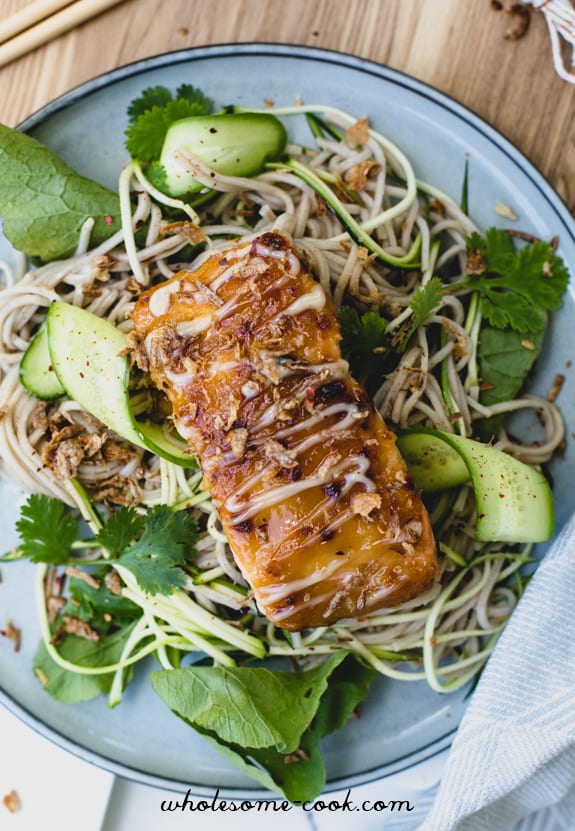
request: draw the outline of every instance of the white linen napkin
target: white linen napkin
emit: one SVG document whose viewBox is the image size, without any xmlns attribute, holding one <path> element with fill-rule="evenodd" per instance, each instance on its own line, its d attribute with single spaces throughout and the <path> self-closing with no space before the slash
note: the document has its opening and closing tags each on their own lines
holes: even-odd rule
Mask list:
<svg viewBox="0 0 575 831">
<path fill-rule="evenodd" d="M 554 831 L 575 829 L 575 515 L 570 520 L 543 560 L 503 633 L 482 675 L 452 746 L 433 808 L 418 831 L 507 831 L 517 829 Z"/>
</svg>

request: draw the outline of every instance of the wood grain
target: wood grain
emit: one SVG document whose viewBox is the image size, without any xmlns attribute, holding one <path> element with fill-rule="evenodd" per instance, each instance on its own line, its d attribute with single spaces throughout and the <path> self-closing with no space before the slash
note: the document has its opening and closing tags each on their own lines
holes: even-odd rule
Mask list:
<svg viewBox="0 0 575 831">
<path fill-rule="evenodd" d="M 138 59 L 165 52 L 203 44 L 250 41 L 306 44 L 348 52 L 389 65 L 434 85 L 483 117 L 521 149 L 553 184 L 573 211 L 575 204 L 575 87 L 559 79 L 553 69 L 547 29 L 541 15 L 534 12 L 528 33 L 519 40 L 505 39 L 513 21 L 505 10 L 495 11 L 490 0 L 290 0 L 210 0 L 209 4 L 184 0 L 129 0 L 0 70 L 0 119 L 11 127 L 48 101 L 93 76 Z M 0 0 L 0 18 L 26 5 L 25 0 Z"/>
</svg>

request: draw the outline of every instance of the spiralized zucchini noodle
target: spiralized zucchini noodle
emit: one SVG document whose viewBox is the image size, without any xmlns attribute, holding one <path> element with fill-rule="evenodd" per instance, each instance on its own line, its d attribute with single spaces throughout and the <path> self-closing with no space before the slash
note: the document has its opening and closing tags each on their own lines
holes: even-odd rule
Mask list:
<svg viewBox="0 0 575 831">
<path fill-rule="evenodd" d="M 471 485 L 444 492 L 430 503 L 430 513 L 440 553 L 441 578 L 427 593 L 396 608 L 294 634 L 277 629 L 258 610 L 232 556 L 218 520 L 217 508 L 201 488 L 201 474 L 175 465 L 111 436 L 70 398 L 41 403 L 26 392 L 19 380 L 19 361 L 53 300 L 63 299 L 107 319 L 127 333 L 134 302 L 145 286 L 164 280 L 239 237 L 250 238 L 273 228 L 289 236 L 337 307 L 344 303 L 381 312 L 389 333 L 398 332 L 411 315 L 410 303 L 414 293 L 438 273 L 445 285 L 463 280 L 466 268 L 466 237 L 476 227 L 451 197 L 417 179 L 411 164 L 400 149 L 373 129 L 357 147 L 348 139 L 357 120 L 329 107 L 299 107 L 274 111 L 285 118 L 313 111 L 331 124 L 333 135 L 316 136 L 313 149 L 289 145 L 290 157 L 341 195 L 348 213 L 388 256 L 400 260 L 417 250 L 418 269 L 388 265 L 354 240 L 297 169 L 279 166 L 247 179 L 218 175 L 182 153 L 181 161 L 203 183 L 210 198 L 201 198 L 194 208 L 164 196 L 151 185 L 136 162 L 127 163 L 119 179 L 123 229 L 97 248 L 90 248 L 90 223 L 85 226 L 75 256 L 18 274 L 2 265 L 6 284 L 1 293 L 0 454 L 3 474 L 29 491 L 45 493 L 81 508 L 71 476 L 97 501 L 142 506 L 165 504 L 193 511 L 203 528 L 197 555 L 185 589 L 166 596 L 145 596 L 130 572 L 118 565 L 124 595 L 141 607 L 142 615 L 116 665 L 91 669 L 68 664 L 51 643 L 44 594 L 47 566 L 39 567 L 38 594 L 44 637 L 53 658 L 69 669 L 88 673 L 117 672 L 110 699 L 120 698 L 123 669 L 153 651 L 165 668 L 172 666 L 171 648 L 183 652 L 204 653 L 225 666 L 248 657 L 279 656 L 305 660 L 341 649 L 356 653 L 385 676 L 406 681 L 425 679 L 435 691 L 452 691 L 464 685 L 480 671 L 523 589 L 522 567 L 530 558 L 530 547 L 478 542 L 474 537 L 475 504 Z M 382 378 L 373 400 L 388 424 L 397 430 L 420 424 L 472 437 L 476 420 L 525 409 L 541 422 L 542 439 L 535 444 L 521 444 L 500 425 L 494 444 L 533 466 L 547 462 L 563 440 L 563 424 L 556 405 L 532 394 L 488 408 L 481 403 L 476 352 L 481 315 L 469 290 L 454 290 L 415 333 L 390 376 Z M 99 435 L 92 455 L 86 438 L 83 454 L 65 453 L 67 440 Z M 146 390 L 132 392 L 135 413 L 157 406 Z M 196 211 L 207 244 L 197 254 Z"/>
</svg>

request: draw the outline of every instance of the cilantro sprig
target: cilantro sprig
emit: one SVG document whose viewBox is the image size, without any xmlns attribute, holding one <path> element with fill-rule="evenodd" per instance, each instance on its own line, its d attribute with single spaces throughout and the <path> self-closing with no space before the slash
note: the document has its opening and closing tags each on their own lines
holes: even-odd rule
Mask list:
<svg viewBox="0 0 575 831">
<path fill-rule="evenodd" d="M 79 536 L 79 528 L 77 520 L 67 512 L 64 504 L 58 500 L 41 494 L 31 494 L 21 509 L 21 514 L 16 524 L 16 529 L 21 539 L 20 554 L 35 563 L 48 563 L 54 565 L 66 564 L 70 558 L 70 548 Z"/>
<path fill-rule="evenodd" d="M 177 588 L 182 588 L 187 580 L 183 568 L 193 556 L 198 538 L 198 528 L 196 520 L 184 512 L 175 512 L 166 506 L 157 506 L 149 510 L 143 521 L 141 535 L 120 552 L 118 562 L 133 573 L 140 587 L 149 594 L 168 594 Z"/>
<path fill-rule="evenodd" d="M 342 355 L 349 361 L 352 374 L 370 390 L 372 386 L 380 386 L 385 373 L 392 370 L 395 356 L 402 353 L 415 332 L 435 310 L 442 300 L 445 288 L 439 277 L 433 277 L 412 295 L 409 309 L 410 314 L 402 328 L 393 333 L 388 330 L 388 322 L 379 311 L 371 310 L 360 312 L 356 308 L 345 305 L 340 308 L 339 313 L 342 337 L 341 344 Z"/>
<path fill-rule="evenodd" d="M 437 308 L 441 302 L 445 291 L 445 288 L 440 278 L 436 276 L 431 278 L 428 282 L 414 293 L 411 299 L 410 306 L 412 314 L 408 327 L 398 346 L 400 352 L 404 351 L 411 337 L 417 330 Z"/>
<path fill-rule="evenodd" d="M 75 554 L 79 548 L 93 549 L 101 545 L 110 555 L 109 566 L 120 565 L 130 570 L 143 591 L 149 594 L 169 594 L 185 585 L 186 577 L 185 567 L 193 560 L 199 533 L 196 519 L 184 511 L 174 511 L 166 505 L 155 506 L 140 514 L 132 507 L 121 506 L 92 538 L 82 540 L 78 521 L 59 500 L 43 495 L 32 494 L 22 508 L 16 529 L 20 536 L 19 555 L 34 562 L 55 565 L 91 565 L 94 561 L 81 559 Z"/>
<path fill-rule="evenodd" d="M 467 242 L 468 262 L 473 263 L 473 273 L 467 275 L 466 284 L 481 294 L 481 312 L 491 325 L 499 329 L 510 328 L 522 334 L 539 332 L 545 328 L 547 323 L 547 312 L 557 309 L 560 305 L 569 280 L 569 274 L 562 260 L 554 254 L 550 243 L 537 240 L 516 252 L 512 237 L 505 230 L 490 228 L 483 237 L 477 233 L 470 234 Z"/>
</svg>

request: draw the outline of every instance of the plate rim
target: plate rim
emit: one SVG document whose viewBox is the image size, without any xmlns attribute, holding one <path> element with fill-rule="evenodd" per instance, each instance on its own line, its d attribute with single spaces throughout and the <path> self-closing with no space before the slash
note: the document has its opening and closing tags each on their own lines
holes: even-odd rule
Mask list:
<svg viewBox="0 0 575 831">
<path fill-rule="evenodd" d="M 380 62 L 344 51 L 300 44 L 243 41 L 236 43 L 217 43 L 158 53 L 103 72 L 81 83 L 53 99 L 21 121 L 16 129 L 28 132 L 88 96 L 124 80 L 158 68 L 202 60 L 242 57 L 273 57 L 317 61 L 363 72 L 423 97 L 462 120 L 500 150 L 534 185 L 557 217 L 566 232 L 575 243 L 575 220 L 564 199 L 525 153 L 481 116 L 449 94 L 401 70 Z M 2 689 L 0 681 L 0 705 L 37 733 L 83 761 L 133 781 L 168 791 L 182 792 L 188 790 L 199 796 L 212 795 L 215 787 L 184 782 L 143 771 L 83 746 L 76 740 L 70 739 L 45 723 Z M 331 779 L 326 784 L 323 793 L 371 783 L 409 770 L 418 764 L 436 757 L 450 746 L 457 731 L 457 726 L 424 747 L 399 758 L 359 773 Z M 270 798 L 270 792 L 257 787 L 245 789 L 227 786 L 219 789 L 222 797 L 236 799 Z"/>
</svg>

